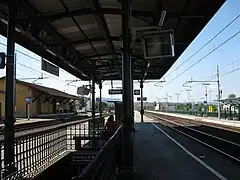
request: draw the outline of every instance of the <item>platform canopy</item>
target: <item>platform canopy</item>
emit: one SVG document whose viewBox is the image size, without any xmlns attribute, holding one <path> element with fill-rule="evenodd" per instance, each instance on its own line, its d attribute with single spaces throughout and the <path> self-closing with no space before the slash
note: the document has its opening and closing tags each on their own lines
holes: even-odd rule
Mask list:
<svg viewBox="0 0 240 180">
<path fill-rule="evenodd" d="M 240 106 L 240 98 L 239 97 L 237 98 L 232 98 L 224 99 L 220 100 L 220 102 L 226 105 Z"/>
<path fill-rule="evenodd" d="M 121 79 L 121 57 L 122 59 L 121 50 L 122 45 L 121 40 L 121 4 L 116 0 L 16 0 L 18 10 L 16 22 L 16 33 L 14 37 L 17 43 L 48 60 L 81 79 L 86 80 L 90 79 L 92 72 L 92 64 L 95 59 L 96 67 L 97 80 L 117 80 Z M 132 0 L 132 29 L 142 27 L 157 26 L 163 11 L 167 12 L 161 29 L 174 30 L 175 40 L 175 57 L 171 57 L 152 60 L 149 67 L 148 60 L 144 59 L 141 40 L 136 38 L 136 43 L 132 43 L 132 52 L 134 79 L 140 80 L 145 74 L 145 79 L 160 79 L 189 45 L 223 4 L 226 0 L 215 0 L 211 1 L 203 0 Z M 7 32 L 7 8 L 1 7 L 0 29 L 0 33 L 5 36 Z M 6 2 L 9 0 L 3 0 L 0 2 Z"/>
</svg>

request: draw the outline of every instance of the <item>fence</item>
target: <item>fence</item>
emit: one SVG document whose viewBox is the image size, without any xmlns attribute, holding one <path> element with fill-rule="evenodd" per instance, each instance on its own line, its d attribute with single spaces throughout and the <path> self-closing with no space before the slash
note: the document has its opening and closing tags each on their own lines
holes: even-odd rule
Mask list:
<svg viewBox="0 0 240 180">
<path fill-rule="evenodd" d="M 96 118 L 94 121 L 90 118 L 88 119 L 65 123 L 43 128 L 27 133 L 17 134 L 14 139 L 15 155 L 15 162 L 16 172 L 6 177 L 3 177 L 3 173 L 6 169 L 4 162 L 4 142 L 2 139 L 0 142 L 1 153 L 0 154 L 0 165 L 1 179 L 21 179 L 32 178 L 50 166 L 57 161 L 62 158 L 70 152 L 75 151 L 75 142 L 73 138 L 79 136 L 89 136 L 91 133 L 93 136 L 97 136 L 99 131 L 103 128 L 104 118 Z M 81 146 L 88 144 L 88 148 L 92 144 L 87 141 L 81 142 Z"/>
<path fill-rule="evenodd" d="M 117 169 L 120 165 L 121 153 L 121 141 L 122 129 L 122 125 L 120 125 L 118 129 L 112 137 L 105 143 L 103 148 L 100 150 L 96 156 L 93 161 L 91 161 L 79 177 L 75 177 L 74 180 L 89 180 L 110 179 L 114 179 L 116 174 Z"/>
</svg>

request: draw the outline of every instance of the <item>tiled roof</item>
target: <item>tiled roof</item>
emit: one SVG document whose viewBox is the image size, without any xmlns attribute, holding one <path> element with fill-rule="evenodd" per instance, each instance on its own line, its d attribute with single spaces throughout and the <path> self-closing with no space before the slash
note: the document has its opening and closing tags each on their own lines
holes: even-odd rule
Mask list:
<svg viewBox="0 0 240 180">
<path fill-rule="evenodd" d="M 56 97 L 60 97 L 68 99 L 78 99 L 78 96 L 71 95 L 67 93 L 60 91 L 56 89 L 43 86 L 27 82 L 23 81 L 17 79 L 16 82 L 17 83 L 27 86 L 30 88 L 35 89 L 46 94 L 51 95 Z M 3 79 L 5 79 L 5 75 L 4 77 L 0 78 L 0 80 Z"/>
</svg>

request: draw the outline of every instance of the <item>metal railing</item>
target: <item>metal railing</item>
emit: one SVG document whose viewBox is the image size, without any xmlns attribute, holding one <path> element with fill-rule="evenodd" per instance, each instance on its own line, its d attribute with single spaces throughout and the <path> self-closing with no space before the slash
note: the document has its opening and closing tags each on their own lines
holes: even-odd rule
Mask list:
<svg viewBox="0 0 240 180">
<path fill-rule="evenodd" d="M 77 180 L 89 180 L 110 179 L 114 179 L 116 174 L 117 168 L 120 166 L 121 162 L 121 147 L 122 125 L 120 125 L 118 129 L 112 137 L 105 143 L 103 148 L 99 151 L 94 159 L 88 165 L 79 177 L 75 177 L 72 179 Z"/>
<path fill-rule="evenodd" d="M 36 129 L 30 132 L 24 133 L 24 132 L 16 134 L 14 139 L 15 155 L 14 153 L 16 172 L 6 177 L 2 177 L 6 168 L 4 164 L 4 140 L 0 140 L 0 170 L 1 174 L 0 179 L 21 179 L 32 178 L 62 158 L 69 153 L 76 150 L 75 144 L 74 137 L 86 137 L 92 134 L 94 136 L 98 136 L 100 130 L 103 129 L 104 123 L 104 118 L 97 118 L 93 121 L 90 117 L 88 119 L 65 123 L 39 129 Z M 87 147 L 91 147 L 91 142 L 86 140 L 81 143 L 81 146 L 88 144 Z"/>
</svg>

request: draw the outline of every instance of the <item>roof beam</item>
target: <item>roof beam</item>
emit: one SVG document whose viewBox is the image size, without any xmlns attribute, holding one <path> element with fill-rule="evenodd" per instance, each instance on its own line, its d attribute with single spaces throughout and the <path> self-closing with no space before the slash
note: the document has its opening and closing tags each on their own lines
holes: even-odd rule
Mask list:
<svg viewBox="0 0 240 180">
<path fill-rule="evenodd" d="M 46 20 L 50 21 L 54 21 L 74 16 L 81 16 L 95 14 L 95 10 L 91 8 L 80 8 L 82 9 L 77 9 L 66 12 L 55 13 L 53 14 L 43 15 L 43 18 Z M 167 12 L 166 17 L 173 18 L 181 17 L 182 18 L 203 18 L 207 16 L 203 14 L 189 13 L 171 12 Z M 132 17 L 139 18 L 139 17 L 143 17 L 147 18 L 149 17 L 153 17 L 153 13 L 150 11 L 139 10 L 135 10 L 133 9 L 131 13 Z M 121 9 L 117 8 L 101 8 L 102 10 L 101 12 L 104 14 L 121 15 Z"/>
<path fill-rule="evenodd" d="M 99 54 L 99 56 L 108 56 L 113 54 L 110 52 L 107 52 Z M 94 55 L 86 55 L 85 58 L 89 59 L 94 58 L 97 56 L 93 54 Z M 133 57 L 137 57 L 142 58 L 142 56 L 141 55 L 133 54 L 132 55 Z M 122 56 L 122 53 L 118 52 L 115 54 L 118 56 Z"/>
<path fill-rule="evenodd" d="M 78 9 L 72 10 L 68 12 L 64 12 L 47 15 L 46 15 L 43 17 L 47 20 L 53 21 L 61 19 L 68 17 L 75 16 L 81 16 L 95 14 L 95 10 L 91 8 L 82 8 Z M 131 13 L 133 17 L 152 17 L 152 15 L 153 15 L 151 11 L 135 10 L 133 9 Z M 121 9 L 117 8 L 101 8 L 101 12 L 104 14 L 108 14 L 119 15 L 121 14 Z"/>
<path fill-rule="evenodd" d="M 115 59 L 115 63 L 117 67 L 117 71 L 119 72 L 119 76 L 121 77 L 121 71 L 119 61 L 119 59 L 116 53 L 116 51 L 114 45 L 110 36 L 110 33 L 105 19 L 100 5 L 98 1 L 99 0 L 90 0 L 92 8 L 95 12 L 95 16 L 97 21 L 100 28 L 103 32 L 104 36 L 107 40 L 107 44 L 113 56 L 113 59 Z"/>
<path fill-rule="evenodd" d="M 104 41 L 105 43 L 106 39 L 103 37 L 93 37 L 95 38 L 90 38 L 91 42 L 99 42 Z M 75 45 L 84 44 L 89 42 L 85 40 L 77 40 L 75 41 L 70 42 L 70 44 Z M 109 38 L 113 41 L 121 41 L 121 38 L 117 36 L 112 36 Z"/>
<path fill-rule="evenodd" d="M 65 38 L 61 36 L 58 32 L 43 19 L 41 15 L 40 17 L 36 9 L 31 6 L 28 2 L 24 1 L 22 1 L 21 5 L 22 6 L 21 8 L 25 10 L 23 11 L 28 13 L 27 14 L 31 17 L 27 18 L 30 19 L 31 26 L 36 26 L 41 25 L 40 31 L 43 30 L 61 46 L 65 48 L 70 53 L 75 57 L 75 61 L 76 59 L 80 60 L 84 58 L 79 54 L 79 52 L 75 50 L 72 46 L 73 45 L 67 45 L 66 40 Z M 64 57 L 64 54 L 68 54 L 58 51 L 58 52 L 54 52 L 57 56 L 51 59 L 58 59 L 56 64 L 59 66 L 59 64 L 64 65 L 61 67 L 70 72 L 75 70 L 71 66 L 74 66 L 75 64 L 68 65 L 70 64 L 69 60 Z M 83 78 L 83 73 L 78 70 L 78 74 L 77 72 L 79 78 Z M 48 52 L 46 51 L 48 50 L 44 50 L 44 53 Z M 44 45 L 48 43 L 44 42 Z M 39 40 L 38 36 L 36 39 Z M 35 38 L 33 34 L 31 35 Z M 37 33 L 40 34 L 40 33 L 41 32 Z M 89 75 L 84 75 L 87 76 Z M 66 65 L 67 63 L 67 67 Z"/>
<path fill-rule="evenodd" d="M 72 18 L 71 16 L 72 20 L 75 24 L 79 30 L 84 36 L 85 38 L 88 42 L 98 58 L 99 58 L 100 61 L 102 61 L 101 57 L 97 55 L 99 54 L 98 53 L 96 49 L 93 45 L 89 38 L 88 37 L 82 29 L 74 17 L 72 15 Z M 63 0 L 60 0 L 61 3 L 63 7 L 64 7 L 67 12 L 69 12 L 69 11 L 68 7 L 64 4 Z M 111 69 L 110 66 L 109 69 Z"/>
</svg>

